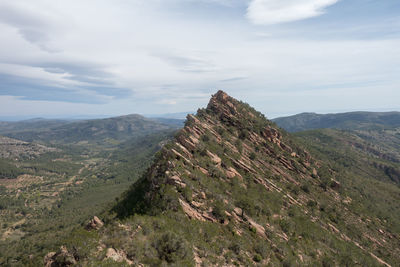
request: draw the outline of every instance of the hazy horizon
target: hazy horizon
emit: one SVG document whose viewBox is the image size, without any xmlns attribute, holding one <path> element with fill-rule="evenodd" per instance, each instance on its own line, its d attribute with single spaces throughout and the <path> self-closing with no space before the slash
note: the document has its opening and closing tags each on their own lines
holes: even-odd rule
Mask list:
<svg viewBox="0 0 400 267">
<path fill-rule="evenodd" d="M 55 116 L 47 115 L 42 115 L 34 116 L 30 115 L 22 116 L 0 116 L 0 122 L 15 122 L 27 120 L 38 119 L 43 119 L 50 120 L 54 119 L 67 120 L 84 120 L 101 119 L 117 117 L 121 116 L 134 115 L 140 115 L 149 118 L 177 119 L 185 119 L 187 114 L 195 114 L 197 111 L 190 111 L 186 112 L 171 113 L 159 114 L 148 114 L 134 113 L 126 114 L 106 115 L 102 114 L 94 115 L 87 115 L 83 114 L 71 115 L 63 114 L 65 115 L 53 115 Z M 307 111 L 291 114 L 283 114 L 272 116 L 268 116 L 267 114 L 263 114 L 269 119 L 274 119 L 282 117 L 287 117 L 297 115 L 303 113 L 313 113 L 321 115 L 332 114 L 336 114 L 358 112 L 400 112 L 400 111 L 396 110 L 375 110 L 371 111 L 367 110 L 355 110 L 349 111 L 329 112 L 323 113 Z"/>
</svg>

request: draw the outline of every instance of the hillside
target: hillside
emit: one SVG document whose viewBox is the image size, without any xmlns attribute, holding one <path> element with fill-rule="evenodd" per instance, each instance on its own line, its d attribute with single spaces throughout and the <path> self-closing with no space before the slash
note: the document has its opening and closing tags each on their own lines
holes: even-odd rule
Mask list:
<svg viewBox="0 0 400 267">
<path fill-rule="evenodd" d="M 30 143 L 6 137 L 0 136 L 0 179 L 13 179 L 24 173 L 15 163 L 19 163 L 17 161 L 34 159 L 45 153 L 52 152 L 56 151 L 57 149 L 38 144 Z"/>
<path fill-rule="evenodd" d="M 293 116 L 277 118 L 273 120 L 277 125 L 290 132 L 295 132 L 314 129 L 327 128 L 331 128 L 351 130 L 368 130 L 391 129 L 400 127 L 400 112 L 348 112 L 350 113 L 327 114 L 305 113 L 298 114 Z"/>
<path fill-rule="evenodd" d="M 19 121 L 0 121 L 0 134 L 4 135 L 5 134 L 14 132 L 29 131 L 44 130 L 55 127 L 70 123 L 71 121 L 67 120 L 49 119 L 37 118 L 35 119 L 31 119 Z"/>
<path fill-rule="evenodd" d="M 41 154 L 52 151 L 55 151 L 56 149 L 37 144 L 31 143 L 26 142 L 6 137 L 0 136 L 0 158 L 11 158 L 16 159 L 21 158 L 32 158 L 36 157 Z"/>
<path fill-rule="evenodd" d="M 0 123 L 0 133 L 6 136 L 30 142 L 34 141 L 38 142 L 56 144 L 76 144 L 80 145 L 93 144 L 104 146 L 114 146 L 135 136 L 144 135 L 158 132 L 164 130 L 179 128 L 178 123 L 174 121 L 170 123 L 153 119 L 149 119 L 139 115 L 129 115 L 110 118 L 70 122 L 64 121 L 40 120 L 34 120 L 12 123 L 7 123 L 3 128 Z"/>
<path fill-rule="evenodd" d="M 110 149 L 97 149 L 65 146 L 30 157 L 6 158 L 0 160 L 0 266 L 42 266 L 45 253 L 60 246 L 74 228 L 81 227 L 82 223 L 102 211 L 135 181 L 139 178 L 141 173 L 149 166 L 154 155 L 166 141 L 172 138 L 174 130 L 167 130 L 144 136 L 132 135 L 130 139 Z"/>
<path fill-rule="evenodd" d="M 360 214 L 369 214 L 377 217 L 386 222 L 390 229 L 400 232 L 400 219 L 399 206 L 400 196 L 399 192 L 400 184 L 400 163 L 398 154 L 392 154 L 396 149 L 392 148 L 388 150 L 390 142 L 385 143 L 381 140 L 373 142 L 365 138 L 361 138 L 357 132 L 347 131 L 341 131 L 333 129 L 322 129 L 295 133 L 299 141 L 309 148 L 312 153 L 325 162 L 329 163 L 333 170 L 338 173 L 337 177 L 348 195 L 354 200 L 356 200 L 354 208 L 362 210 Z"/>
<path fill-rule="evenodd" d="M 104 227 L 92 220 L 96 230 L 77 229 L 62 249 L 46 256 L 46 263 L 94 265 L 115 263 L 154 266 L 166 264 L 178 266 L 249 266 L 253 265 L 288 266 L 302 265 L 321 266 L 363 266 L 396 265 L 399 261 L 399 221 L 397 217 L 381 218 L 368 210 L 377 208 L 373 205 L 366 207 L 363 203 L 363 196 L 353 199 L 354 189 L 344 187 L 340 180 L 353 179 L 351 170 L 343 172 L 320 158 L 318 153 L 311 153 L 304 149 L 305 143 L 280 130 L 259 112 L 220 91 L 211 98 L 208 108 L 199 110 L 195 116 L 189 114 L 185 127 L 156 156 L 154 163 L 136 183 L 119 199 L 110 212 L 100 215 L 106 223 Z M 389 199 L 392 213 L 400 214 L 398 203 L 400 192 L 398 187 L 389 186 L 391 191 Z M 382 193 L 386 188 L 375 187 L 375 191 Z"/>
<path fill-rule="evenodd" d="M 308 146 L 320 151 L 325 151 L 319 155 L 327 160 L 336 160 L 336 163 L 341 163 L 348 162 L 343 167 L 357 167 L 364 170 L 364 173 L 376 179 L 391 181 L 399 185 L 400 171 L 400 113 L 396 112 L 379 113 L 367 112 L 356 112 L 350 113 L 321 115 L 309 113 L 300 114 L 290 117 L 275 119 L 276 123 L 287 130 L 297 132 L 295 135 L 303 139 Z M 315 130 L 302 131 L 311 128 Z M 353 168 L 353 173 L 357 171 Z"/>
<path fill-rule="evenodd" d="M 161 122 L 134 115 L 101 120 L 71 121 L 37 119 L 25 121 L 0 123 L 0 131 L 10 136 L 17 136 L 26 140 L 23 141 L 8 137 L 0 137 L 0 266 L 39 266 L 43 264 L 43 257 L 46 252 L 62 244 L 61 240 L 65 239 L 73 229 L 80 226 L 82 222 L 102 211 L 132 183 L 138 179 L 143 171 L 148 167 L 153 156 L 173 134 L 178 126 L 176 121 Z"/>
</svg>

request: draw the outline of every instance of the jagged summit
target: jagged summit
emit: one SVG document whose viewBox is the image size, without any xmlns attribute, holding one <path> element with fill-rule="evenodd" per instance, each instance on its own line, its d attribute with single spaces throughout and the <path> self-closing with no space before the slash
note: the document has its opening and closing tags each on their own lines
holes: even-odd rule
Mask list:
<svg viewBox="0 0 400 267">
<path fill-rule="evenodd" d="M 231 97 L 223 91 L 219 90 L 216 94 L 212 96 L 207 107 L 207 111 L 208 110 L 215 113 L 215 114 L 219 114 L 221 119 L 230 117 L 238 115 L 237 114 L 237 110 L 236 106 L 240 103 L 237 100 Z"/>
<path fill-rule="evenodd" d="M 149 209 L 154 210 L 154 201 L 163 200 L 158 196 L 165 184 L 172 185 L 178 188 L 185 188 L 191 180 L 186 178 L 198 174 L 205 176 L 217 176 L 221 178 L 237 178 L 241 179 L 245 176 L 253 176 L 254 181 L 261 184 L 268 189 L 274 188 L 274 183 L 259 177 L 267 175 L 282 175 L 288 179 L 294 181 L 286 171 L 293 172 L 300 176 L 311 175 L 316 172 L 311 158 L 308 153 L 294 144 L 288 139 L 261 114 L 248 105 L 233 98 L 222 91 L 218 91 L 211 99 L 206 109 L 200 109 L 196 115 L 188 115 L 185 127 L 177 133 L 175 141 L 164 147 L 155 163 L 143 180 L 143 184 L 148 184 L 147 191 L 140 204 L 135 206 L 142 209 L 146 203 Z M 130 205 L 136 201 L 124 204 L 130 208 L 122 212 L 132 213 L 136 209 Z M 188 206 L 186 202 L 178 196 L 176 200 L 187 210 Z M 205 193 L 199 188 L 190 187 L 196 195 Z M 294 165 L 296 160 L 301 159 L 301 167 Z M 168 207 L 168 203 L 159 203 L 159 206 Z M 212 215 L 208 215 L 203 212 L 204 217 L 212 218 Z M 177 167 L 182 164 L 184 171 Z M 139 195 L 135 193 L 135 198 Z"/>
<path fill-rule="evenodd" d="M 224 102 L 229 99 L 232 100 L 236 101 L 236 100 L 229 96 L 227 93 L 222 90 L 218 90 L 217 93 L 216 93 L 211 97 L 210 101 L 213 100 L 217 100 L 221 102 Z"/>
<path fill-rule="evenodd" d="M 234 99 L 228 95 L 228 94 L 221 90 L 219 90 L 216 94 L 212 95 L 207 108 L 213 110 L 216 108 L 217 108 L 222 105 L 233 106 L 233 102 L 237 102 L 238 101 Z"/>
<path fill-rule="evenodd" d="M 263 115 L 256 111 L 247 105 L 247 112 L 241 114 L 238 110 L 243 111 L 243 107 L 244 103 L 237 100 L 230 96 L 220 89 L 216 94 L 212 95 L 207 107 L 206 110 L 213 114 L 218 116 L 217 119 L 225 122 L 229 118 L 232 123 L 240 117 L 247 117 L 247 116 L 251 117 Z"/>
<path fill-rule="evenodd" d="M 360 222 L 359 215 L 347 207 L 353 200 L 340 193 L 341 185 L 335 178 L 335 172 L 323 162 L 316 160 L 289 135 L 281 130 L 250 106 L 231 97 L 222 91 L 218 91 L 211 99 L 206 109 L 199 109 L 196 115 L 188 115 L 185 127 L 178 132 L 175 138 L 158 153 L 153 164 L 139 181 L 135 183 L 113 209 L 118 218 L 130 223 L 120 227 L 129 233 L 121 234 L 134 237 L 130 242 L 139 247 L 145 247 L 146 251 L 124 254 L 130 260 L 138 264 L 164 261 L 178 265 L 231 266 L 269 265 L 274 266 L 317 265 L 324 261 L 332 265 L 354 264 L 363 259 L 362 265 L 374 265 L 385 262 L 364 246 L 359 237 L 349 235 L 345 227 L 356 222 L 358 230 L 378 239 L 366 221 Z M 332 255 L 345 255 L 350 250 L 352 254 L 347 259 L 349 263 L 344 264 L 339 256 L 336 260 Z M 388 246 L 396 246 L 395 242 L 386 241 Z M 149 235 L 148 228 L 153 230 Z"/>
</svg>

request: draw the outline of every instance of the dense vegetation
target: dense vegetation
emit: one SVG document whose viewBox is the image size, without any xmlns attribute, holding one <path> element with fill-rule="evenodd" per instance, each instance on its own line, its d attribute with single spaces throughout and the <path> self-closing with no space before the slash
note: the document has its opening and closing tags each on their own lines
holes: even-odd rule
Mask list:
<svg viewBox="0 0 400 267">
<path fill-rule="evenodd" d="M 39 266 L 43 264 L 43 258 L 48 251 L 54 250 L 62 245 L 73 229 L 79 228 L 95 215 L 100 213 L 132 183 L 138 179 L 140 174 L 148 167 L 153 156 L 173 133 L 174 129 L 162 131 L 156 127 L 153 134 L 145 135 L 141 132 L 137 135 L 133 132 L 130 139 L 112 146 L 108 144 L 99 144 L 95 146 L 89 144 L 71 145 L 56 145 L 57 151 L 50 152 L 27 158 L 22 156 L 16 159 L 0 159 L 0 173 L 6 177 L 11 179 L 0 181 L 0 265 L 4 266 L 25 265 Z"/>
<path fill-rule="evenodd" d="M 19 168 L 5 160 L 4 159 L 0 159 L 0 179 L 12 179 L 17 177 L 22 174 L 23 174 L 23 171 Z"/>
</svg>

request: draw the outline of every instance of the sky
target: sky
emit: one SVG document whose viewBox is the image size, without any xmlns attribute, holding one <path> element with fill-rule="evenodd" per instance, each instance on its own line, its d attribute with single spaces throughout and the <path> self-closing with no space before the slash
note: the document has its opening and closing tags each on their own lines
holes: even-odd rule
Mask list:
<svg viewBox="0 0 400 267">
<path fill-rule="evenodd" d="M 162 114 L 194 111 L 207 105 L 211 95 L 221 89 L 234 97 L 250 104 L 270 118 L 305 112 L 331 113 L 362 110 L 371 111 L 385 111 L 400 110 L 400 1 L 395 0 L 98 0 L 0 0 L 0 118 L 99 116 L 113 116 L 137 113 L 142 114 Z"/>
</svg>

